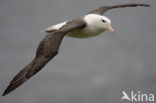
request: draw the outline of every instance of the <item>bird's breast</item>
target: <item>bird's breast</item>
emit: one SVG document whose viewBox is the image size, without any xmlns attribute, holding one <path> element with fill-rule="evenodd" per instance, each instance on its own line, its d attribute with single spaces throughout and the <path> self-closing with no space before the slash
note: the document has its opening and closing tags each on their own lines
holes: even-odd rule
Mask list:
<svg viewBox="0 0 156 103">
<path fill-rule="evenodd" d="M 94 28 L 88 27 L 84 27 L 86 28 L 80 28 L 72 31 L 67 34 L 67 36 L 75 38 L 87 38 L 96 36 L 100 34 L 106 30 Z"/>
</svg>

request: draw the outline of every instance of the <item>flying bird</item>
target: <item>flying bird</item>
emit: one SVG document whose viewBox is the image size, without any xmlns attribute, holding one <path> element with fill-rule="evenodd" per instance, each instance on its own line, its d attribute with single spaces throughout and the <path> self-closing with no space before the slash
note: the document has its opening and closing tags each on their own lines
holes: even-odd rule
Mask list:
<svg viewBox="0 0 156 103">
<path fill-rule="evenodd" d="M 9 85 L 6 89 L 2 95 L 4 96 L 5 95 L 9 93 L 21 85 L 38 72 L 54 57 L 58 54 L 59 47 L 64 36 L 67 36 L 77 38 L 86 38 L 96 36 L 100 34 L 106 30 L 110 31 L 110 32 L 114 33 L 114 29 L 111 26 L 111 20 L 108 18 L 102 15 L 108 10 L 116 8 L 130 7 L 143 6 L 148 7 L 151 5 L 143 4 L 129 3 L 131 4 L 123 4 L 111 6 L 103 6 L 92 11 L 83 16 L 76 19 L 74 19 L 70 21 L 66 21 L 62 23 L 57 24 L 49 27 L 45 29 L 46 30 L 44 31 L 48 33 L 39 44 L 38 48 L 37 49 L 35 58 L 32 61 L 32 62 L 22 69 L 12 80 Z"/>
</svg>

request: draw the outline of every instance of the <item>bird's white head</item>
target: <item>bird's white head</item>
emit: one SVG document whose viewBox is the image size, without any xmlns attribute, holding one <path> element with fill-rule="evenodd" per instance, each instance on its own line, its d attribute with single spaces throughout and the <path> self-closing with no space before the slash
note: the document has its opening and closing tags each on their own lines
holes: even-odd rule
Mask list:
<svg viewBox="0 0 156 103">
<path fill-rule="evenodd" d="M 96 14 L 89 14 L 84 17 L 86 18 L 84 18 L 88 26 L 92 27 L 92 29 L 94 29 L 99 30 L 97 29 L 102 30 L 105 31 L 103 30 L 108 30 L 113 33 L 114 33 L 114 30 L 111 26 L 111 20 L 104 16 L 103 16 Z"/>
</svg>

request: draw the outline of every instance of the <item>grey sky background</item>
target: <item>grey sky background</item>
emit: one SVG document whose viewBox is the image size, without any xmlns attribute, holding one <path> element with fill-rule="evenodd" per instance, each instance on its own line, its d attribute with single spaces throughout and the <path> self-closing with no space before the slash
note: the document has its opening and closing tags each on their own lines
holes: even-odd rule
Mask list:
<svg viewBox="0 0 156 103">
<path fill-rule="evenodd" d="M 112 20 L 112 26 L 115 30 L 115 35 L 111 35 L 111 33 L 107 31 L 103 34 L 94 38 L 82 39 L 77 39 L 65 37 L 60 48 L 59 54 L 51 61 L 36 75 L 12 93 L 4 97 L 0 97 L 0 103 L 121 103 L 122 90 L 128 93 L 133 90 L 134 92 L 141 91 L 141 93 L 152 93 L 156 95 L 156 28 L 156 12 L 155 14 L 156 6 L 156 0 L 0 0 L 0 74 L 0 91 L 1 95 L 13 77 L 34 58 L 37 46 L 46 34 L 47 33 L 40 32 L 43 28 L 68 20 L 76 18 L 85 14 L 89 11 L 104 5 L 113 5 L 123 3 L 129 3 L 133 2 L 138 3 L 146 3 L 153 6 L 149 8 L 144 7 L 117 9 L 111 10 L 104 14 Z"/>
</svg>

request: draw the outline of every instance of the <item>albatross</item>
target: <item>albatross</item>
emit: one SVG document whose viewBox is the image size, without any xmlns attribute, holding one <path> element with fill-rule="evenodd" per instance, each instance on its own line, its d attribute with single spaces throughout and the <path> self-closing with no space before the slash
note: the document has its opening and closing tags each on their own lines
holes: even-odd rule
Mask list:
<svg viewBox="0 0 156 103">
<path fill-rule="evenodd" d="M 66 21 L 62 23 L 57 24 L 49 27 L 45 29 L 45 33 L 46 31 L 48 33 L 39 44 L 38 48 L 37 49 L 35 58 L 32 61 L 32 62 L 22 69 L 12 80 L 9 85 L 6 89 L 2 95 L 4 96 L 5 95 L 11 92 L 28 80 L 30 78 L 40 71 L 50 60 L 58 54 L 58 52 L 61 42 L 65 35 L 66 36 L 67 36 L 75 38 L 87 38 L 96 36 L 100 34 L 106 30 L 110 31 L 110 32 L 114 33 L 114 29 L 111 26 L 111 20 L 103 15 L 107 10 L 118 8 L 128 7 L 132 7 L 141 6 L 148 7 L 151 5 L 144 4 L 130 3 L 128 4 L 124 4 L 109 6 L 103 6 L 92 11 L 83 16 L 76 19 L 74 19 L 70 21 Z"/>
</svg>

